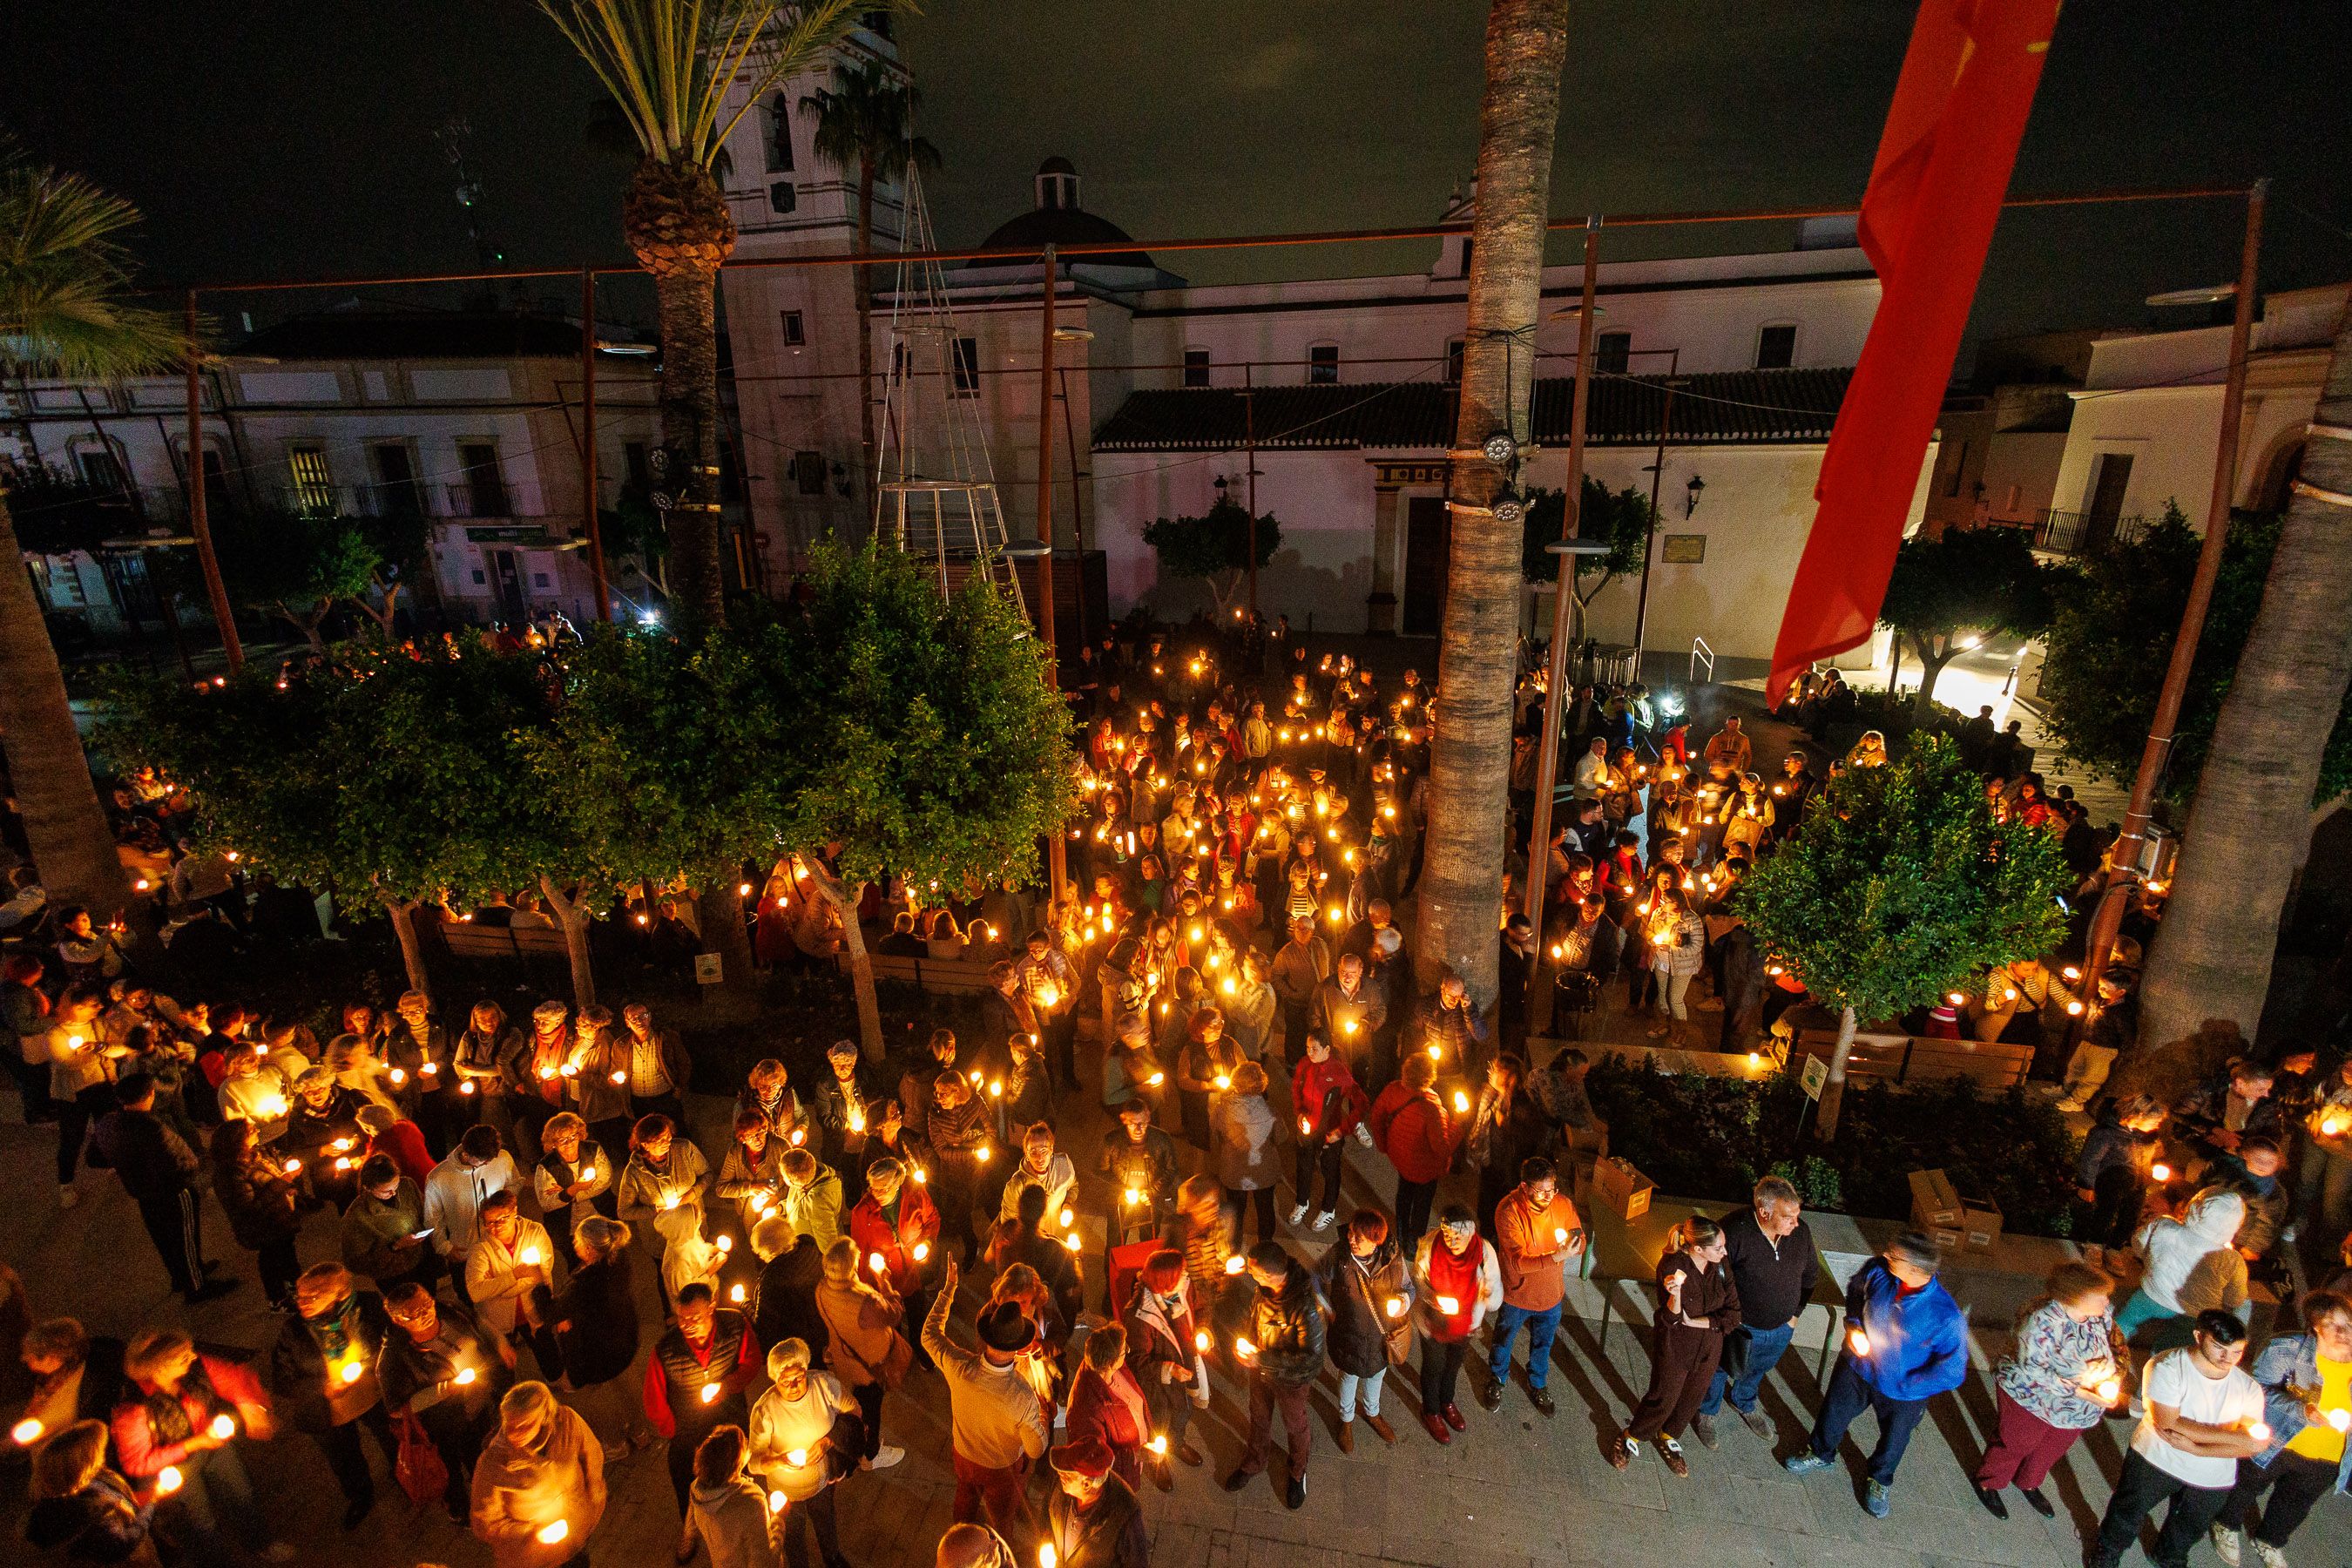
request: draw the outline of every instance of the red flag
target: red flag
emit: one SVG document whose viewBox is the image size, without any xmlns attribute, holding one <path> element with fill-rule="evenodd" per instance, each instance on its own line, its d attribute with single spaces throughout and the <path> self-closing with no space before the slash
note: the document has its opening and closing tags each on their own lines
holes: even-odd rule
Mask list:
<svg viewBox="0 0 2352 1568">
<path fill-rule="evenodd" d="M 1860 645 L 1870 636 L 1885 588 L 2056 19 L 2059 0 L 1923 0 L 1861 208 L 1858 238 L 1882 281 L 1882 298 L 1829 442 L 1816 489 L 1817 511 L 1780 625 L 1766 696 L 1774 704 L 1806 665 Z"/>
</svg>

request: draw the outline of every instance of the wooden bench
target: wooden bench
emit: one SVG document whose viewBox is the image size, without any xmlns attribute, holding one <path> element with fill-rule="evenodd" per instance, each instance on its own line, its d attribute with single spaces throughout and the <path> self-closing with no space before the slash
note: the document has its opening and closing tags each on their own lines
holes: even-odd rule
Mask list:
<svg viewBox="0 0 2352 1568">
<path fill-rule="evenodd" d="M 993 988 L 989 977 L 992 961 L 968 959 L 943 960 L 906 955 L 869 953 L 869 962 L 876 983 L 889 982 L 911 985 L 933 994 L 963 994 L 984 993 Z M 852 972 L 846 952 L 836 959 L 845 976 Z"/>
<path fill-rule="evenodd" d="M 1895 1084 L 1966 1079 L 1990 1091 L 2002 1091 L 2024 1082 L 2033 1062 L 2034 1048 L 2026 1045 L 1867 1032 L 1856 1035 L 1846 1068 L 1849 1079 L 1874 1079 Z M 1807 1028 L 1799 1032 L 1795 1047 L 1800 1057 L 1817 1057 L 1826 1062 L 1833 1057 L 1836 1037 L 1834 1030 Z"/>
<path fill-rule="evenodd" d="M 446 951 L 452 958 L 488 961 L 517 959 L 567 963 L 569 955 L 564 934 L 560 928 L 534 923 L 519 926 L 485 925 L 477 921 L 443 921 L 436 928 Z"/>
</svg>

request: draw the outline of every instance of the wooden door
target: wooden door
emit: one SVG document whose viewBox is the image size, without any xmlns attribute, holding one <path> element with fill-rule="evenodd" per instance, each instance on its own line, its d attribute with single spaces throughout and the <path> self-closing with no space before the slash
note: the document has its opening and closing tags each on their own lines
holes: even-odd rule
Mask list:
<svg viewBox="0 0 2352 1568">
<path fill-rule="evenodd" d="M 1435 636 L 1441 631 L 1450 553 L 1450 514 L 1442 497 L 1415 497 L 1408 499 L 1402 620 L 1402 635 Z"/>
</svg>

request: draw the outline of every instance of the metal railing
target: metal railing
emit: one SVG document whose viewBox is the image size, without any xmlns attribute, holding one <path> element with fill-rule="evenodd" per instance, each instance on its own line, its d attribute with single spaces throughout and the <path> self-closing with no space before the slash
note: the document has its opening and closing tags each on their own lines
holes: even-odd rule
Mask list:
<svg viewBox="0 0 2352 1568">
<path fill-rule="evenodd" d="M 2135 542 L 2146 531 L 2146 518 L 2137 515 L 2124 517 L 2078 511 L 2042 509 L 2034 526 L 2033 547 L 2042 552 L 2065 556 L 2095 554 L 2115 544 Z"/>
<path fill-rule="evenodd" d="M 1714 651 L 1702 637 L 1694 636 L 1686 683 L 1697 685 L 1697 673 L 1702 662 L 1706 668 L 1707 683 L 1712 684 L 1714 680 L 1716 659 Z"/>
<path fill-rule="evenodd" d="M 443 515 L 456 519 L 488 519 L 510 517 L 514 514 L 511 497 L 502 479 L 482 476 L 466 482 L 453 483 L 446 485 L 446 510 Z"/>
</svg>

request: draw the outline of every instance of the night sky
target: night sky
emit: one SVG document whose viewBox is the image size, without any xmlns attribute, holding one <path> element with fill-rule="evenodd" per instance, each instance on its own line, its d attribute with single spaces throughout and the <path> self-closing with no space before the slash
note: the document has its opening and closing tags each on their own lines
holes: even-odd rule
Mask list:
<svg viewBox="0 0 2352 1568">
<path fill-rule="evenodd" d="M 514 266 L 622 259 L 616 197 L 627 166 L 582 134 L 596 82 L 524 0 L 9 0 L 0 40 L 0 119 L 34 156 L 83 171 L 146 211 L 142 256 L 158 283 L 464 268 L 473 254 L 433 130 L 454 113 L 468 118 L 488 226 Z M 1469 0 L 931 0 L 899 30 L 924 98 L 919 127 L 946 154 L 931 196 L 941 239 L 968 245 L 1030 201 L 1029 174 L 1046 153 L 1070 156 L 1086 178 L 1086 203 L 1141 238 L 1427 222 L 1474 166 L 1484 5 Z M 1580 0 L 1574 6 L 1554 189 L 1555 213 L 1852 203 L 1862 190 L 1915 8 L 1905 0 Z M 2352 56 L 2352 8 L 2339 4 L 2069 0 L 2011 187 L 2020 191 L 2276 180 L 2263 283 L 2272 289 L 2352 277 L 2352 99 L 2341 68 Z M 1998 237 L 1975 321 L 1980 333 L 2139 323 L 2147 292 L 2222 279 L 2234 272 L 2239 207 L 2208 203 L 2011 216 Z M 1427 247 L 1169 256 L 1171 268 L 1202 281 L 1426 266 Z M 1718 229 L 1622 235 L 1607 254 L 1781 247 L 1786 230 Z"/>
</svg>

